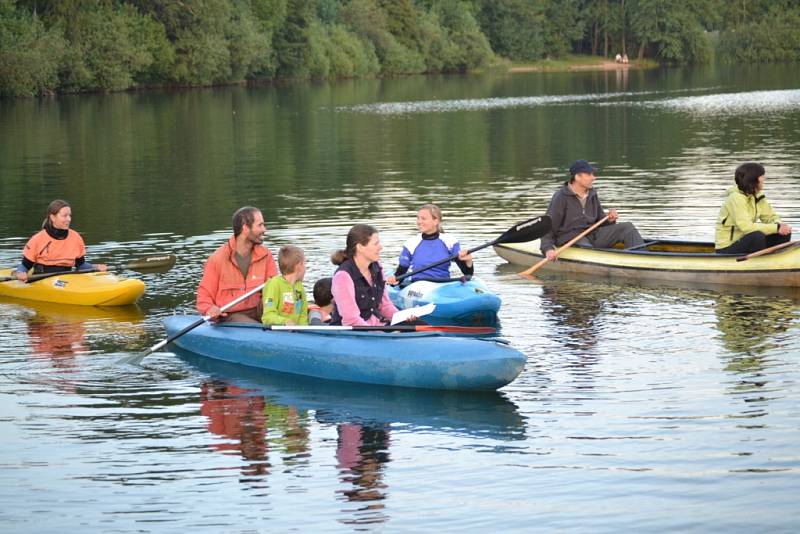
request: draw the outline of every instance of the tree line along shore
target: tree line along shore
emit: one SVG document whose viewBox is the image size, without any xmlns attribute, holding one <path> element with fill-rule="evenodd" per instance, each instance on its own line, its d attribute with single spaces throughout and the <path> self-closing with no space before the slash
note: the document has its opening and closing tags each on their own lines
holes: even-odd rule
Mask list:
<svg viewBox="0 0 800 534">
<path fill-rule="evenodd" d="M 0 0 L 0 96 L 13 97 L 83 92 L 106 92 L 158 86 L 200 86 L 284 79 L 326 79 L 372 77 L 430 73 L 461 73 L 490 68 L 565 62 L 564 70 L 573 69 L 583 56 L 588 68 L 623 53 L 639 64 L 699 64 L 717 61 L 744 63 L 800 61 L 800 4 L 794 0 L 750 0 L 741 3 L 724 0 L 153 0 Z"/>
</svg>

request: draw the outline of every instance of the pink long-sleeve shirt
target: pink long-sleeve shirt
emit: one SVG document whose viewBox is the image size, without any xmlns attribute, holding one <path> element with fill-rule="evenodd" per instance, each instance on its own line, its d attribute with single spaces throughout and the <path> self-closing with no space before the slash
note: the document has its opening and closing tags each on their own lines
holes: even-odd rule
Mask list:
<svg viewBox="0 0 800 534">
<path fill-rule="evenodd" d="M 338 311 L 342 318 L 342 325 L 351 326 L 379 326 L 383 324 L 377 316 L 371 315 L 369 319 L 365 320 L 361 317 L 359 308 L 356 303 L 355 294 L 355 287 L 352 279 L 348 273 L 343 271 L 339 271 L 333 275 L 331 291 Z M 389 298 L 388 293 L 384 288 L 383 294 L 379 308 L 380 313 L 388 319 L 391 319 L 392 315 L 398 311 Z"/>
</svg>

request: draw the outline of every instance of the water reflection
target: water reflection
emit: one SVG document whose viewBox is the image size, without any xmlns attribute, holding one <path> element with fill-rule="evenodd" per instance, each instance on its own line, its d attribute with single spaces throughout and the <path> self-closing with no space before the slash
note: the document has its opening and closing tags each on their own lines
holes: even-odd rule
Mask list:
<svg viewBox="0 0 800 534">
<path fill-rule="evenodd" d="M 715 305 L 715 313 L 717 320 L 717 326 L 724 346 L 734 357 L 755 358 L 780 346 L 777 338 L 789 329 L 797 319 L 798 305 L 793 300 L 742 295 L 720 295 Z"/>
<path fill-rule="evenodd" d="M 516 405 L 497 392 L 469 392 L 422 390 L 347 383 L 269 372 L 201 357 L 174 347 L 173 352 L 197 369 L 212 376 L 221 376 L 227 382 L 267 397 L 267 405 L 291 407 L 299 414 L 313 413 L 315 420 L 321 423 L 335 425 L 349 423 L 371 428 L 382 428 L 388 424 L 408 430 L 436 430 L 454 434 L 506 440 L 525 440 L 524 418 L 519 414 Z"/>
<path fill-rule="evenodd" d="M 144 313 L 136 305 L 116 307 L 72 306 L 0 297 L 0 307 L 6 313 L 22 319 L 25 323 L 31 355 L 36 358 L 49 361 L 54 368 L 69 369 L 76 367 L 74 360 L 77 355 L 89 353 L 91 349 L 86 339 L 93 336 L 109 338 L 123 333 L 144 336 L 144 330 L 140 324 L 144 318 Z"/>
<path fill-rule="evenodd" d="M 389 488 L 384 474 L 391 459 L 390 427 L 406 432 L 437 431 L 458 435 L 505 440 L 525 440 L 524 422 L 515 405 L 498 393 L 466 393 L 418 390 L 343 383 L 271 373 L 200 357 L 178 349 L 176 353 L 195 368 L 214 377 L 204 380 L 201 387 L 201 413 L 209 419 L 208 430 L 226 440 L 212 445 L 219 452 L 240 454 L 246 463 L 242 470 L 243 482 L 268 475 L 273 463 L 269 459 L 270 451 L 280 451 L 285 455 L 281 464 L 296 476 L 297 469 L 310 461 L 309 427 L 312 420 L 336 429 L 335 461 L 340 487 L 334 491 L 339 499 L 354 506 L 342 509 L 344 516 L 338 521 L 351 525 L 381 523 L 389 520 L 384 511 Z"/>
<path fill-rule="evenodd" d="M 726 352 L 721 355 L 725 364 L 724 370 L 733 374 L 735 382 L 729 386 L 730 394 L 742 395 L 748 409 L 740 415 L 749 418 L 761 416 L 767 413 L 765 402 L 771 389 L 770 368 L 776 364 L 774 357 L 775 351 L 786 351 L 786 334 L 797 321 L 799 305 L 796 300 L 731 294 L 719 296 L 715 305 L 715 312 L 719 334 Z"/>
<path fill-rule="evenodd" d="M 351 486 L 338 491 L 348 502 L 364 503 L 354 510 L 344 510 L 349 514 L 356 514 L 340 521 L 345 524 L 368 524 L 385 522 L 388 518 L 382 511 L 385 506 L 382 502 L 386 497 L 385 491 L 387 486 L 383 479 L 384 467 L 390 461 L 389 450 L 389 432 L 388 425 L 378 426 L 368 426 L 351 423 L 337 424 L 337 448 L 336 455 L 340 472 L 340 480 L 344 485 Z"/>
<path fill-rule="evenodd" d="M 225 453 L 232 451 L 238 452 L 247 463 L 242 469 L 242 474 L 246 476 L 266 475 L 268 471 L 266 435 L 267 419 L 265 412 L 265 402 L 263 397 L 252 395 L 252 390 L 238 387 L 221 380 L 209 380 L 201 385 L 200 399 L 201 405 L 201 414 L 209 419 L 208 431 L 226 440 L 212 444 L 212 449 Z"/>
<path fill-rule="evenodd" d="M 583 354 L 585 364 L 593 363 L 595 359 L 591 355 L 594 351 L 600 334 L 599 330 L 601 322 L 599 318 L 604 314 L 606 303 L 618 289 L 602 284 L 589 284 L 584 282 L 569 280 L 557 280 L 543 282 L 541 297 L 543 310 L 554 324 L 555 330 L 561 334 L 561 343 L 571 351 Z"/>
</svg>

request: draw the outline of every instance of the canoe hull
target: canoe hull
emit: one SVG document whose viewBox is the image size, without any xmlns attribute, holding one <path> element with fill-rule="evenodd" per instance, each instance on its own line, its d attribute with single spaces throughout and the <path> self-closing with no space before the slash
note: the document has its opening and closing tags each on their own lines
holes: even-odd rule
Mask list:
<svg viewBox="0 0 800 534">
<path fill-rule="evenodd" d="M 501 305 L 501 299 L 490 291 L 482 281 L 476 278 L 470 280 L 446 282 L 417 281 L 401 289 L 396 287 L 390 287 L 389 295 L 393 303 L 400 309 L 426 305 L 432 303 L 436 305 L 435 311 L 423 319 L 433 324 L 489 325 L 496 324 L 497 314 Z"/>
<path fill-rule="evenodd" d="M 0 282 L 0 295 L 22 299 L 61 304 L 92 306 L 121 306 L 133 304 L 141 297 L 145 289 L 145 284 L 141 280 L 118 277 L 112 273 L 99 273 L 94 273 L 67 274 L 49 277 L 32 283 L 25 283 L 18 281 Z M 11 269 L 0 270 L 0 276 L 9 276 L 13 273 Z"/>
<path fill-rule="evenodd" d="M 650 250 L 628 251 L 616 249 L 598 249 L 572 248 L 565 250 L 556 262 L 549 262 L 541 268 L 541 272 L 587 275 L 646 282 L 650 281 L 707 285 L 776 287 L 793 288 L 800 286 L 800 248 L 796 247 L 739 262 L 735 261 L 737 256 L 718 255 L 710 253 L 712 245 L 704 243 L 662 241 L 664 250 Z M 507 262 L 527 268 L 544 258 L 539 249 L 539 241 L 525 243 L 494 245 L 495 252 Z M 670 252 L 669 250 L 682 250 L 685 252 Z M 694 250 L 702 250 L 707 252 L 692 252 Z"/>
<path fill-rule="evenodd" d="M 265 331 L 258 325 L 231 324 L 217 325 L 205 323 L 172 342 L 180 348 L 202 356 L 267 370 L 333 380 L 418 388 L 454 390 L 495 390 L 514 380 L 523 369 L 527 357 L 500 341 L 425 333 L 397 333 L 334 331 L 329 332 Z M 172 335 L 197 320 L 198 316 L 173 316 L 163 320 L 168 334 Z"/>
</svg>

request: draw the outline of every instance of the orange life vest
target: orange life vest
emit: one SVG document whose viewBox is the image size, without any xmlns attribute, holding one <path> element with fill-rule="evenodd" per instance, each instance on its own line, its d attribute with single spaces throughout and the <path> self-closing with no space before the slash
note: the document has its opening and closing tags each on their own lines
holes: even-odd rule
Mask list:
<svg viewBox="0 0 800 534">
<path fill-rule="evenodd" d="M 23 256 L 28 260 L 36 264 L 52 266 L 74 267 L 76 258 L 85 257 L 85 244 L 80 235 L 72 229 L 68 229 L 67 237 L 62 240 L 53 238 L 43 228 L 41 231 L 32 236 L 25 246 Z"/>
</svg>

